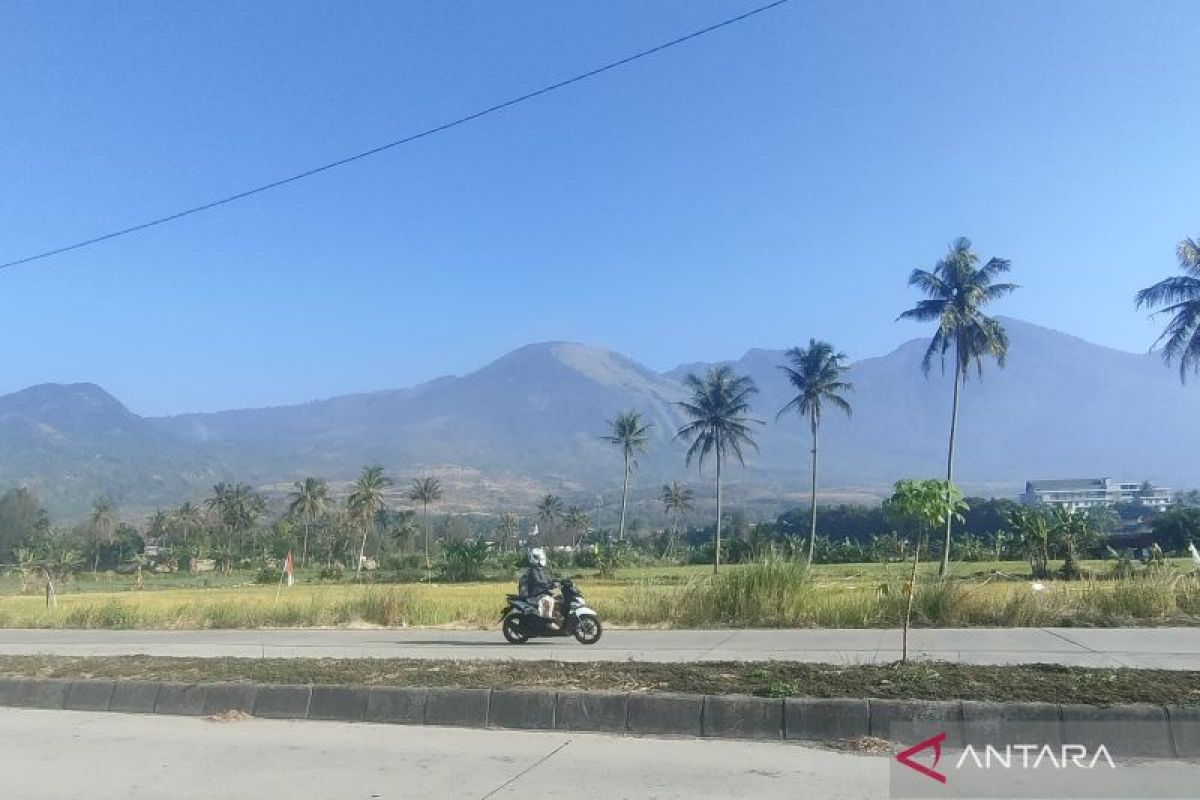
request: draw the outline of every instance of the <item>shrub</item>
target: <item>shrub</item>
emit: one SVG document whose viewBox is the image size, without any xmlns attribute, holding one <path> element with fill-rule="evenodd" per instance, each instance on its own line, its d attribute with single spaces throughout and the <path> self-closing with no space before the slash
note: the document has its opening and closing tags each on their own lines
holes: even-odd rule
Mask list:
<svg viewBox="0 0 1200 800">
<path fill-rule="evenodd" d="M 483 569 L 489 554 L 489 547 L 486 541 L 478 539 L 447 542 L 443 548 L 442 562 L 442 572 L 446 580 L 453 582 L 466 582 L 480 580 L 483 576 Z"/>
<path fill-rule="evenodd" d="M 806 571 L 802 563 L 774 558 L 769 558 L 737 569 L 727 570 L 717 575 L 694 582 L 685 588 L 680 603 L 680 615 L 682 623 L 698 625 L 715 624 L 776 626 L 789 623 L 797 618 L 810 595 Z"/>
<path fill-rule="evenodd" d="M 623 542 L 612 542 L 601 546 L 595 556 L 595 565 L 598 569 L 600 577 L 609 579 L 614 578 L 618 569 L 628 563 L 630 559 L 629 547 Z"/>
<path fill-rule="evenodd" d="M 343 581 L 345 574 L 345 570 L 342 564 L 336 562 L 331 565 L 324 566 L 319 570 L 318 579 L 322 581 Z"/>
<path fill-rule="evenodd" d="M 414 553 L 388 553 L 382 558 L 381 567 L 384 571 L 397 572 L 412 572 L 418 570 L 424 570 L 425 564 L 423 555 Z"/>
<path fill-rule="evenodd" d="M 268 567 L 263 567 L 254 575 L 254 583 L 268 585 L 274 584 L 280 582 L 282 573 L 280 569 Z"/>
</svg>

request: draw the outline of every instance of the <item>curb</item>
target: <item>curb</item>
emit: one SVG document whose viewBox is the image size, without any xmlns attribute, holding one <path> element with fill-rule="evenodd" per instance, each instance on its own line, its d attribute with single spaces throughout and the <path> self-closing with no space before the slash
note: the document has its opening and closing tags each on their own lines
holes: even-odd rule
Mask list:
<svg viewBox="0 0 1200 800">
<path fill-rule="evenodd" d="M 1065 739 L 1087 738 L 1086 723 L 1131 724 L 1130 730 L 1153 731 L 1134 740 L 1110 743 L 1110 749 L 1141 758 L 1195 758 L 1200 756 L 1200 708 L 1130 704 L 1104 707 L 1045 703 L 796 698 L 776 699 L 737 695 L 701 695 L 564 690 L 394 687 L 382 686 L 156 682 L 127 680 L 74 680 L 0 677 L 0 706 L 27 708 L 198 716 L 237 711 L 264 718 L 645 735 L 811 742 L 827 742 L 871 736 L 886 738 L 892 724 L 921 722 L 951 733 L 954 738 L 974 743 L 1000 736 L 1002 724 L 1056 723 Z"/>
</svg>

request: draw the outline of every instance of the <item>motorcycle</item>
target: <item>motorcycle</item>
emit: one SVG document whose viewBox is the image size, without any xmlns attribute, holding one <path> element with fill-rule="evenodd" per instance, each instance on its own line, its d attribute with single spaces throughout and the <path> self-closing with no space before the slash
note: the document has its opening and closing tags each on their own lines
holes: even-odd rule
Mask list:
<svg viewBox="0 0 1200 800">
<path fill-rule="evenodd" d="M 536 597 L 525 597 L 515 594 L 508 594 L 506 606 L 501 610 L 502 631 L 507 641 L 513 644 L 525 644 L 530 638 L 541 637 L 573 636 L 582 644 L 589 645 L 598 642 L 602 633 L 602 625 L 596 612 L 587 606 L 585 599 L 570 579 L 562 579 L 554 582 L 561 590 L 560 596 L 555 598 L 556 619 L 563 620 L 556 630 L 550 626 L 551 621 L 539 615 Z"/>
</svg>

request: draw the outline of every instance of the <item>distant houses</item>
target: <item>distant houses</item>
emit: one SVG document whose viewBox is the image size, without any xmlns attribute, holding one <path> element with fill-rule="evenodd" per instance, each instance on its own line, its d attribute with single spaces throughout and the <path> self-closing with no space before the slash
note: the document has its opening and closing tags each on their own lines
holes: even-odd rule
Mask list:
<svg viewBox="0 0 1200 800">
<path fill-rule="evenodd" d="M 1110 507 L 1122 504 L 1139 505 L 1151 510 L 1160 510 L 1173 504 L 1174 497 L 1171 489 L 1156 487 L 1148 482 L 1139 483 L 1118 481 L 1110 478 L 1087 478 L 1081 479 L 1027 480 L 1025 492 L 1020 496 L 1021 503 L 1028 506 L 1055 506 L 1074 511 L 1098 507 Z"/>
</svg>

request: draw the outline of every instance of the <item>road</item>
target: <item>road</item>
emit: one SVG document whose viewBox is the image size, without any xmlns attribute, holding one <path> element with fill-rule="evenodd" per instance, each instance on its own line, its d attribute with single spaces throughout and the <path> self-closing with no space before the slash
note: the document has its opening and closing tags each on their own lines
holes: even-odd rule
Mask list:
<svg viewBox="0 0 1200 800">
<path fill-rule="evenodd" d="M 428 629 L 336 629 L 161 631 L 72 630 L 24 630 L 0 629 L 0 654 L 122 655 L 135 654 L 186 657 L 382 657 L 442 659 L 551 659 L 571 661 L 630 660 L 667 662 L 729 660 L 793 660 L 841 664 L 887 662 L 899 659 L 900 635 L 896 630 L 608 630 L 598 644 L 586 648 L 571 639 L 536 640 L 520 647 L 504 643 L 499 631 Z M 1126 629 L 1036 628 L 976 629 L 921 629 L 911 632 L 910 648 L 918 657 L 981 664 L 1003 664 L 1049 662 L 1078 666 L 1200 669 L 1200 628 L 1138 628 Z"/>
<path fill-rule="evenodd" d="M 699 740 L 636 739 L 590 734 L 495 731 L 252 719 L 227 723 L 181 717 L 0 709 L 0 765 L 4 796 L 32 800 L 172 798 L 296 798 L 471 798 L 554 797 L 566 800 L 634 797 L 679 798 L 881 798 L 886 792 L 888 759 L 807 748 L 792 744 Z"/>
</svg>

